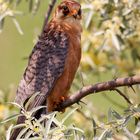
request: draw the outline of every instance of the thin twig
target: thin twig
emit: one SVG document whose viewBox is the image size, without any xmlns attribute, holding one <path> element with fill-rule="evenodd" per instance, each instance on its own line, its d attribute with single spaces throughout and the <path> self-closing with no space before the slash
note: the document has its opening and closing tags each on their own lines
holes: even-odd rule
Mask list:
<svg viewBox="0 0 140 140">
<path fill-rule="evenodd" d="M 126 101 L 126 102 L 132 105 L 131 101 L 118 89 L 112 89 L 118 92 L 120 96 L 121 95 Z"/>
<path fill-rule="evenodd" d="M 83 87 L 83 88 L 72 95 L 66 100 L 61 104 L 61 109 L 59 107 L 58 110 L 60 110 L 67 107 L 70 106 L 75 103 L 78 103 L 81 99 L 90 94 L 94 94 L 100 92 L 109 90 L 117 88 L 117 87 L 128 86 L 139 84 L 140 84 L 140 75 L 138 75 L 134 76 L 125 78 L 118 78 L 114 80 L 100 83 L 94 84 L 96 85 L 91 85 Z"/>
<path fill-rule="evenodd" d="M 134 93 L 136 93 L 135 90 L 132 85 L 128 86 L 131 88 Z"/>
<path fill-rule="evenodd" d="M 49 18 L 51 14 L 57 0 L 51 0 L 51 1 L 49 5 L 47 13 L 45 17 L 44 24 L 42 29 L 42 33 L 44 29 L 47 24 L 48 24 Z"/>
</svg>

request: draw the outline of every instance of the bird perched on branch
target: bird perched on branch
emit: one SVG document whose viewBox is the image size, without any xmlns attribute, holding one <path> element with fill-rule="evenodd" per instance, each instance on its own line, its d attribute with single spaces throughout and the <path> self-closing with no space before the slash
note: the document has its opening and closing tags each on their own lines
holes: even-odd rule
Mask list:
<svg viewBox="0 0 140 140">
<path fill-rule="evenodd" d="M 23 78 L 20 83 L 17 91 L 16 98 L 15 102 L 19 104 L 23 104 L 31 95 L 37 92 L 41 93 L 36 100 L 32 102 L 30 106 L 34 107 L 42 104 L 46 102 L 48 107 L 48 111 L 54 111 L 61 102 L 66 99 L 71 85 L 80 62 L 81 54 L 81 50 L 80 41 L 82 28 L 80 23 L 81 15 L 81 8 L 80 4 L 72 0 L 65 0 L 58 6 L 55 12 L 51 21 L 45 27 L 42 33 L 29 58 L 28 65 L 24 73 Z"/>
<path fill-rule="evenodd" d="M 15 102 L 22 105 L 34 94 L 37 92 L 41 93 L 29 104 L 28 111 L 35 107 L 43 105 L 47 105 L 47 113 L 56 110 L 61 103 L 68 98 L 68 93 L 80 62 L 81 56 L 81 46 L 80 44 L 82 28 L 80 23 L 81 17 L 81 7 L 79 3 L 75 1 L 71 0 L 63 0 L 60 4 L 56 9 L 54 14 L 50 22 L 45 26 L 41 35 L 38 40 L 38 41 L 33 49 L 32 53 L 30 55 L 27 68 L 26 68 L 22 79 L 18 87 Z M 17 123 L 21 123 L 21 118 L 19 118 Z"/>
</svg>

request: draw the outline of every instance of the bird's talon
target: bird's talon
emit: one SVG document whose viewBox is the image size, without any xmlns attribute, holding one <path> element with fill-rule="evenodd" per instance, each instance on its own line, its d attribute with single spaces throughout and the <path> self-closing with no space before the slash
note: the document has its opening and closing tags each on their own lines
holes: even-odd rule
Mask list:
<svg viewBox="0 0 140 140">
<path fill-rule="evenodd" d="M 61 102 L 60 103 L 64 101 L 65 101 L 65 97 L 63 96 L 61 96 L 60 100 L 61 98 Z"/>
</svg>

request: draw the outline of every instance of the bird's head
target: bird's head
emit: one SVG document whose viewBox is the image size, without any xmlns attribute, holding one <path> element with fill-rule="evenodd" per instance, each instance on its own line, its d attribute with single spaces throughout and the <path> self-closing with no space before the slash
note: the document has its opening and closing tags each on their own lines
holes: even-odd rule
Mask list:
<svg viewBox="0 0 140 140">
<path fill-rule="evenodd" d="M 71 22 L 80 21 L 82 16 L 80 15 L 82 14 L 81 9 L 81 5 L 77 2 L 73 0 L 63 0 L 57 8 L 55 12 L 55 13 L 54 17 L 59 20 L 62 21 L 66 21 Z"/>
</svg>

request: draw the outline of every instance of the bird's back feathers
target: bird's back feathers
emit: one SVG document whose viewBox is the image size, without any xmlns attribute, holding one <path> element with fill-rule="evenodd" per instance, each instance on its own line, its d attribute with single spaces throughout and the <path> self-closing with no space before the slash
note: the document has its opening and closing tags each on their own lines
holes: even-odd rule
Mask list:
<svg viewBox="0 0 140 140">
<path fill-rule="evenodd" d="M 22 105 L 32 94 L 36 92 L 40 92 L 41 94 L 39 95 L 34 103 L 32 103 L 34 107 L 41 104 L 46 98 L 49 94 L 55 83 L 62 73 L 64 69 L 65 62 L 65 58 L 66 58 L 69 46 L 68 41 L 68 35 L 61 31 L 59 26 L 54 26 L 57 28 L 49 28 L 54 24 L 56 23 L 51 23 L 41 36 L 40 35 L 39 40 L 33 49 L 33 50 L 29 58 L 28 65 L 25 71 L 22 79 L 20 83 L 17 91 L 16 100 L 15 100 L 18 104 Z"/>
</svg>

